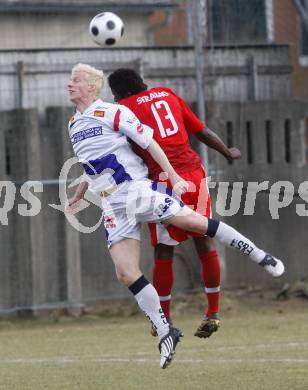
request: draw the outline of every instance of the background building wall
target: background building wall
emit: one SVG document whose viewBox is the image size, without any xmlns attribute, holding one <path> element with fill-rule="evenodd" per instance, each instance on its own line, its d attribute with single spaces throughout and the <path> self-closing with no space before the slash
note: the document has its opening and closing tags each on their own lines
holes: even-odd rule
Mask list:
<svg viewBox="0 0 308 390">
<path fill-rule="evenodd" d="M 301 65 L 300 60 L 301 29 L 301 22 L 300 17 L 295 7 L 293 0 L 274 0 L 274 20 L 275 42 L 280 43 L 289 43 L 292 57 L 292 64 L 294 68 L 292 79 L 292 89 L 295 97 L 308 98 L 308 64 L 305 66 Z"/>
<path fill-rule="evenodd" d="M 182 7 L 177 8 L 171 11 L 158 11 L 150 15 L 149 21 L 150 23 L 150 31 L 153 31 L 151 36 L 152 40 L 152 44 L 160 46 L 177 45 L 182 46 L 188 43 L 187 20 L 187 15 L 185 7 L 184 9 L 185 2 L 182 2 Z"/>
<path fill-rule="evenodd" d="M 89 22 L 96 13 L 85 13 L 83 14 L 74 14 L 70 16 L 58 14 L 12 15 L 0 15 L 0 33 L 7 38 L 0 41 L 0 49 L 55 48 L 68 48 L 97 47 L 88 34 L 88 28 Z M 123 17 L 125 24 L 125 34 L 121 42 L 121 46 L 131 46 L 132 42 L 137 46 L 144 46 L 148 43 L 151 33 L 148 28 L 147 14 L 143 18 L 137 15 L 132 15 L 128 14 Z"/>
<path fill-rule="evenodd" d="M 120 15 L 124 23 L 125 33 L 118 46 L 143 46 L 155 43 L 154 34 L 158 33 L 161 24 L 159 15 L 163 14 L 170 15 L 172 20 L 174 15 L 178 14 L 177 10 L 182 1 L 161 1 L 157 2 L 147 0 L 140 2 L 133 0 L 120 0 L 116 1 L 106 0 L 101 1 L 95 0 L 84 1 L 76 0 L 30 0 L 26 2 L 17 0 L 15 1 L 1 1 L 0 6 L 0 33 L 2 37 L 0 44 L 0 49 L 51 48 L 69 48 L 98 47 L 90 38 L 88 31 L 89 22 L 96 14 L 106 11 L 111 11 Z M 148 19 L 157 20 L 156 13 L 158 17 L 158 27 Z M 173 32 L 170 36 L 172 41 L 176 36 Z M 183 28 L 181 38 L 187 32 Z M 179 42 L 179 37 L 172 43 Z M 165 23 L 169 24 L 169 18 Z"/>
</svg>

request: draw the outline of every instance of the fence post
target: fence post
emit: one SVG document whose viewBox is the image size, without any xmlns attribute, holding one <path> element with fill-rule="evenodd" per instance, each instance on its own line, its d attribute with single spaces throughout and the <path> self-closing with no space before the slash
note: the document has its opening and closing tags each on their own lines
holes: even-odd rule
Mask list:
<svg viewBox="0 0 308 390">
<path fill-rule="evenodd" d="M 1 252 L 0 261 L 0 312 L 6 310 L 10 308 L 11 300 L 10 266 L 9 249 L 10 244 L 9 235 L 9 226 L 3 225 L 0 220 L 0 248 Z M 4 113 L 1 113 L 0 120 L 0 180 L 4 181 L 8 180 L 6 169 L 7 168 L 6 153 L 6 147 L 5 130 L 2 125 L 7 121 L 2 118 L 8 114 Z M 1 199 L 3 200 L 5 189 L 1 187 L 0 192 Z M 4 196 L 8 196 L 6 192 Z"/>
<path fill-rule="evenodd" d="M 18 61 L 17 64 L 17 86 L 18 84 L 17 93 L 17 108 L 22 109 L 23 107 L 23 98 L 24 80 L 24 62 L 22 61 Z"/>
<path fill-rule="evenodd" d="M 252 55 L 247 58 L 248 74 L 248 86 L 247 90 L 248 96 L 248 100 L 252 101 L 256 101 L 258 98 L 258 80 L 257 67 L 254 56 Z"/>
<path fill-rule="evenodd" d="M 37 215 L 29 217 L 19 217 L 22 218 L 28 218 L 30 239 L 30 251 L 32 270 L 32 304 L 34 307 L 34 311 L 36 311 L 36 307 L 45 303 L 48 301 L 49 290 L 46 281 L 49 276 L 49 271 L 47 262 L 45 261 L 44 246 L 44 223 L 42 210 Z M 27 175 L 24 180 L 40 181 L 42 177 L 42 160 L 40 134 L 39 122 L 39 118 L 37 110 L 31 110 L 21 110 L 22 118 L 16 122 L 21 123 L 21 131 L 23 132 L 26 143 L 27 153 Z M 35 193 L 35 196 L 39 199 L 41 204 L 42 197 L 42 193 Z"/>
</svg>

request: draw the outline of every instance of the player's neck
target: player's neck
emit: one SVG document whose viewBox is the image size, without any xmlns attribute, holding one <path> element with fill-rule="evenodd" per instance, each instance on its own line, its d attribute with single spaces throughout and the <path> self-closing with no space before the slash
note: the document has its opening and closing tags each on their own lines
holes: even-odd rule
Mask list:
<svg viewBox="0 0 308 390">
<path fill-rule="evenodd" d="M 89 98 L 78 99 L 78 101 L 75 101 L 76 107 L 79 112 L 82 113 L 89 107 L 94 103 L 97 98 L 95 97 L 87 97 Z"/>
</svg>

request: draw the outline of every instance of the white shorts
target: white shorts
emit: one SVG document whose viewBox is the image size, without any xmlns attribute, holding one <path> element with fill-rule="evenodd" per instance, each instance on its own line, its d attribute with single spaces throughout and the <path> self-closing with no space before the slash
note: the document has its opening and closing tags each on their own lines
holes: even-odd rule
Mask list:
<svg viewBox="0 0 308 390">
<path fill-rule="evenodd" d="M 169 218 L 178 214 L 184 206 L 184 203 L 169 190 L 165 186 L 147 179 L 132 181 L 125 183 L 114 193 L 106 197 L 102 197 L 102 204 L 107 243 L 109 248 L 115 243 L 127 238 L 132 238 L 140 241 L 141 223 L 148 222 L 161 222 Z"/>
</svg>

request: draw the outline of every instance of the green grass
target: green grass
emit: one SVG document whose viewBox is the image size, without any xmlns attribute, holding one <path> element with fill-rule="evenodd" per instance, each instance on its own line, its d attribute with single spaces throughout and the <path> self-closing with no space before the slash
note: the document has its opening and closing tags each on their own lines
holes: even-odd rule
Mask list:
<svg viewBox="0 0 308 390">
<path fill-rule="evenodd" d="M 308 301 L 297 299 L 284 302 L 275 302 L 271 296 L 265 298 L 242 294 L 238 296 L 226 294 L 223 304 L 221 329 L 208 340 L 201 340 L 191 336 L 201 320 L 200 313 L 190 307 L 204 305 L 201 295 L 179 300 L 174 311 L 176 324 L 184 330 L 185 336 L 177 349 L 176 359 L 167 370 L 160 370 L 156 338 L 150 337 L 148 324 L 141 315 L 131 315 L 106 317 L 90 315 L 76 319 L 65 316 L 56 322 L 49 319 L 13 321 L 0 321 L 0 389 L 19 390 L 80 389 L 89 390 L 99 389 L 134 390 L 142 389 L 233 390 L 308 390 Z"/>
</svg>

